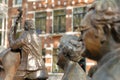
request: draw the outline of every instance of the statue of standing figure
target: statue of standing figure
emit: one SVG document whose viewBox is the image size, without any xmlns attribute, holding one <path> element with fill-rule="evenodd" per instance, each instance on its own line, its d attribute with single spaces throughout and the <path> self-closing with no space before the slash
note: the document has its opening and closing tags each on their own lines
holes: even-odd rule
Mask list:
<svg viewBox="0 0 120 80">
<path fill-rule="evenodd" d="M 25 79 L 30 80 L 46 80 L 48 77 L 48 73 L 46 67 L 45 69 L 45 64 L 42 58 L 42 48 L 41 43 L 42 45 L 41 41 L 38 36 L 36 32 L 34 22 L 31 20 L 25 20 L 24 25 L 24 30 L 20 36 L 16 39 L 15 38 L 16 33 L 17 29 L 17 26 L 20 21 L 20 17 L 22 16 L 22 12 L 21 9 L 19 9 L 17 10 L 21 12 L 19 13 L 14 26 L 11 29 L 8 36 L 10 47 L 2 52 L 1 54 L 5 54 L 4 55 L 1 60 L 2 60 L 3 68 L 6 74 L 5 75 L 5 79 L 2 80 L 27 80 Z"/>
<path fill-rule="evenodd" d="M 48 76 L 47 73 L 44 62 L 42 58 L 42 52 L 41 54 L 42 50 L 41 41 L 38 36 L 35 30 L 35 28 L 34 24 L 32 20 L 27 20 L 25 21 L 24 30 L 22 34 L 21 34 L 19 38 L 15 40 L 13 37 L 14 28 L 11 29 L 9 37 L 10 46 L 13 51 L 19 48 L 21 48 L 21 54 L 22 60 L 21 58 L 21 63 L 18 69 L 20 71 L 19 74 L 20 72 L 29 73 L 25 75 L 27 76 L 25 77 L 32 79 L 36 79 L 37 77 L 41 79 L 41 78 L 45 79 L 43 78 L 47 79 Z"/>
<path fill-rule="evenodd" d="M 89 58 L 93 60 L 97 61 L 97 69 L 94 73 L 91 79 L 92 80 L 119 80 L 120 78 L 120 69 L 119 71 L 120 65 L 120 3 L 119 5 L 120 0 L 98 0 L 100 1 L 95 1 L 95 3 L 93 3 L 91 7 L 81 22 L 81 27 L 80 25 L 81 31 L 81 35 L 80 39 L 76 40 L 76 44 L 72 44 L 75 46 L 81 41 L 83 41 L 85 48 L 84 52 L 80 53 L 77 53 L 77 55 Z M 71 75 L 71 77 L 75 79 L 78 78 L 77 76 L 75 77 Z M 77 74 L 81 74 L 82 72 L 81 73 L 77 73 Z M 66 55 L 65 57 L 67 58 Z M 81 50 L 79 51 L 81 52 Z M 73 55 L 74 57 L 74 54 Z"/>
</svg>

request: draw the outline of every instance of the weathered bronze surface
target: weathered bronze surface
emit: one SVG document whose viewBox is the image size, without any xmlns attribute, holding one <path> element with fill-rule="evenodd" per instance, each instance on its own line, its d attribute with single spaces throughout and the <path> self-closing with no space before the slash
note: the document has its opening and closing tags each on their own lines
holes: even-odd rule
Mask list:
<svg viewBox="0 0 120 80">
<path fill-rule="evenodd" d="M 64 63 L 67 61 L 62 61 L 63 60 L 69 60 L 75 61 L 79 60 L 78 58 L 80 58 L 81 54 L 82 53 L 78 53 L 78 50 L 75 55 L 77 55 L 77 60 L 71 59 L 69 57 L 69 51 L 70 53 L 74 53 L 74 48 L 74 47 L 72 48 L 71 45 L 74 46 L 77 46 L 82 40 L 84 43 L 85 49 L 83 53 L 82 54 L 83 57 L 86 57 L 94 60 L 98 62 L 97 67 L 97 69 L 93 75 L 91 79 L 92 80 L 120 80 L 120 69 L 119 71 L 120 65 L 120 3 L 119 5 L 120 0 L 98 0 L 100 1 L 95 1 L 95 3 L 93 3 L 91 7 L 83 19 L 81 23 L 81 36 L 79 40 L 78 39 L 74 39 L 75 44 L 71 44 L 69 49 L 69 47 L 65 47 L 61 48 L 60 46 L 61 56 L 59 53 L 59 58 L 61 58 L 61 65 L 60 66 L 65 70 L 65 74 L 64 75 L 71 73 L 70 69 L 67 74 L 66 71 L 67 69 L 63 68 L 66 66 L 63 64 L 67 64 L 71 62 Z M 67 78 L 75 78 L 72 80 L 76 80 L 79 78 L 79 80 L 83 80 L 81 79 L 87 80 L 83 78 L 77 77 L 79 76 L 74 77 L 72 74 L 71 76 L 69 76 L 65 79 L 63 80 L 70 80 Z M 77 75 L 81 74 L 82 72 L 76 73 L 78 72 L 73 74 L 75 74 L 77 73 Z M 72 55 L 75 57 L 74 54 Z M 65 44 L 66 43 L 62 44 L 65 45 Z M 70 67 L 68 66 L 67 66 L 68 68 Z M 74 69 L 76 69 L 75 66 Z M 81 51 L 80 48 L 79 50 Z M 69 42 L 68 40 L 67 42 Z M 80 47 L 82 47 L 81 45 Z"/>
<path fill-rule="evenodd" d="M 64 70 L 64 74 L 62 78 L 62 80 L 86 80 L 86 76 L 84 71 L 77 62 L 82 58 L 80 55 L 81 52 L 79 52 L 83 50 L 82 43 L 80 42 L 75 41 L 78 40 L 78 37 L 69 35 L 66 35 L 62 37 L 60 41 L 59 49 L 58 54 L 58 62 L 57 64 Z M 73 45 L 76 44 L 78 45 Z"/>
<path fill-rule="evenodd" d="M 99 0 L 94 3 L 84 18 L 81 23 L 82 31 L 83 38 L 82 39 L 86 48 L 85 52 L 82 55 L 89 58 L 97 61 L 98 63 L 97 69 L 93 76 L 91 80 L 119 80 L 120 78 L 119 73 L 120 75 L 120 69 L 119 71 L 120 65 L 120 53 L 119 55 L 120 49 L 120 15 L 120 7 L 118 3 L 120 2 L 120 0 Z"/>
<path fill-rule="evenodd" d="M 42 58 L 42 54 L 41 52 L 42 50 L 41 41 L 38 36 L 35 30 L 35 28 L 34 24 L 32 20 L 26 20 L 24 24 L 24 30 L 20 36 L 19 38 L 15 39 L 15 33 L 17 32 L 15 32 L 17 28 L 16 28 L 19 21 L 17 18 L 15 25 L 15 26 L 12 27 L 9 34 L 9 38 L 7 39 L 9 39 L 10 47 L 7 52 L 3 51 L 2 54 L 6 53 L 5 54 L 3 57 L 2 61 L 3 65 L 3 69 L 4 69 L 6 74 L 5 79 L 6 80 L 13 80 L 14 77 L 14 80 L 24 80 L 25 78 L 33 80 L 33 79 L 38 80 L 38 79 L 42 80 L 46 80 L 48 78 L 48 74 L 46 69 L 45 66 L 44 62 Z M 19 16 L 22 14 L 19 14 L 18 17 L 18 18 L 20 18 Z M 18 51 L 19 50 L 21 51 Z"/>
<path fill-rule="evenodd" d="M 26 76 L 27 78 L 34 79 L 38 77 L 39 78 L 45 78 L 49 77 L 47 75 L 47 73 L 44 62 L 42 58 L 41 49 L 42 49 L 41 46 L 41 42 L 37 34 L 36 33 L 34 25 L 32 20 L 26 20 L 25 23 L 24 27 L 24 31 L 20 37 L 18 39 L 14 40 L 12 32 L 12 29 L 9 37 L 10 46 L 13 50 L 16 49 L 21 48 L 22 57 L 20 66 L 19 66 L 18 70 L 27 71 L 27 73 L 30 73 L 27 75 L 25 75 L 26 71 L 25 73 L 23 72 L 24 77 Z M 39 72 L 39 77 L 38 75 Z M 20 74 L 21 76 L 21 73 Z"/>
</svg>

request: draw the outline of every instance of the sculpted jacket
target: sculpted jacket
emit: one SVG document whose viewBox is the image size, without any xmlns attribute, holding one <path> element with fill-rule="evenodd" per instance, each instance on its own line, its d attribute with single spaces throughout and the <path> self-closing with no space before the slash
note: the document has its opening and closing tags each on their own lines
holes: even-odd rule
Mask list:
<svg viewBox="0 0 120 80">
<path fill-rule="evenodd" d="M 17 39 L 15 40 L 13 37 L 13 32 L 11 31 L 9 35 L 9 39 L 8 37 L 10 45 L 10 46 L 12 49 L 16 49 L 21 48 L 22 56 L 21 63 L 19 69 L 24 70 L 32 71 L 36 70 L 45 69 L 45 65 L 43 60 L 42 57 L 42 52 L 41 54 L 42 50 L 41 50 L 42 48 L 41 43 L 40 39 L 39 39 L 37 34 L 36 34 L 35 30 L 27 30 L 29 31 L 24 31 L 21 36 Z"/>
</svg>

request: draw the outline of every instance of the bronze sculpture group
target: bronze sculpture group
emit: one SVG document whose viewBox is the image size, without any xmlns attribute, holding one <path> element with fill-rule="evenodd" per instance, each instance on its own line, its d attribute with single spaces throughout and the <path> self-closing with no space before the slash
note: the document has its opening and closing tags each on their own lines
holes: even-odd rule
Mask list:
<svg viewBox="0 0 120 80">
<path fill-rule="evenodd" d="M 77 62 L 73 60 L 75 59 L 74 58 L 78 59 L 78 55 L 79 56 L 81 56 L 89 58 L 96 61 L 98 63 L 95 71 L 91 78 L 90 78 L 87 76 L 81 71 L 80 73 L 75 73 L 74 72 L 75 71 L 69 70 L 69 66 L 68 69 L 68 70 L 64 72 L 64 74 L 66 78 L 66 79 L 63 78 L 63 80 L 77 80 L 85 80 L 118 80 L 120 79 L 119 74 L 120 76 L 120 69 L 119 71 L 120 65 L 120 58 L 119 54 L 120 50 L 120 8 L 119 4 L 120 0 L 99 0 L 92 4 L 92 5 L 85 16 L 81 22 L 81 27 L 80 25 L 81 32 L 81 36 L 78 40 L 72 39 L 71 40 L 74 40 L 72 44 L 70 40 L 69 40 L 68 44 L 63 44 L 61 41 L 60 45 L 63 45 L 65 48 L 58 47 L 61 48 L 58 50 L 63 51 L 63 56 L 72 61 Z M 79 76 L 77 77 L 73 75 L 76 74 L 81 74 L 82 72 L 86 77 L 86 79 L 83 79 L 82 76 Z M 85 46 L 85 50 L 81 53 L 81 49 L 77 49 L 80 47 L 83 47 L 81 46 Z M 74 46 L 78 46 L 79 42 L 80 43 L 82 42 L 85 44 L 80 46 L 79 44 L 79 47 L 71 47 L 70 45 Z M 72 54 L 73 59 L 72 60 L 69 56 L 71 55 L 65 55 L 69 53 Z M 69 76 L 66 76 L 68 73 L 74 73 Z M 62 62 L 62 60 L 58 62 Z M 70 48 L 67 47 L 70 46 Z M 78 50 L 77 52 L 75 51 Z M 59 54 L 58 56 L 60 56 Z M 77 58 L 76 56 L 77 54 Z M 78 78 L 80 77 L 82 78 Z M 79 57 L 80 58 L 82 57 Z M 70 78 L 71 77 L 73 78 Z"/>
<path fill-rule="evenodd" d="M 64 70 L 64 74 L 62 78 L 62 80 L 119 80 L 120 70 L 119 71 L 120 65 L 120 58 L 119 54 L 120 50 L 120 6 L 119 4 L 120 0 L 98 0 L 100 1 L 95 1 L 89 9 L 87 13 L 81 22 L 81 24 L 80 29 L 81 33 L 80 37 L 75 36 L 71 35 L 67 35 L 63 36 L 60 40 L 60 44 L 58 48 L 59 49 L 58 54 L 58 62 L 57 64 Z M 25 78 L 29 80 L 34 80 L 32 79 L 39 80 L 46 80 L 48 76 L 47 72 L 45 68 L 45 65 L 42 59 L 41 50 L 41 45 L 40 41 L 35 32 L 35 28 L 33 22 L 30 20 L 26 20 L 25 22 L 23 34 L 17 39 L 14 39 L 15 33 L 16 33 L 16 29 L 15 27 L 11 28 L 10 32 L 9 37 L 10 48 L 9 48 L 2 52 L 4 55 L 2 59 L 0 59 L 4 70 L 5 75 L 3 80 L 25 80 Z M 98 63 L 94 74 L 90 77 L 89 78 L 78 64 L 78 62 L 82 57 L 86 57 L 94 60 Z M 21 13 L 20 12 L 18 19 L 19 17 L 20 19 Z M 40 74 L 37 77 L 36 74 Z M 12 58 L 10 57 L 15 56 Z M 16 21 L 17 22 L 20 20 Z M 34 64 L 29 64 L 32 63 Z"/>
</svg>

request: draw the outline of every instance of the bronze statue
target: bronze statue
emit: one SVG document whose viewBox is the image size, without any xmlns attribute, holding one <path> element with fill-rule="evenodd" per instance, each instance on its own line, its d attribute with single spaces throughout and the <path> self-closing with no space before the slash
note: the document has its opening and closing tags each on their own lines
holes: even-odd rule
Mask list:
<svg viewBox="0 0 120 80">
<path fill-rule="evenodd" d="M 119 71 L 120 65 L 120 30 L 120 8 L 119 4 L 120 0 L 100 0 L 93 3 L 93 4 L 83 19 L 81 23 L 81 35 L 80 39 L 77 40 L 73 39 L 77 42 L 76 43 L 71 45 L 77 46 L 79 42 L 83 41 L 84 43 L 85 48 L 86 48 L 82 54 L 82 56 L 85 57 L 92 59 L 98 62 L 97 67 L 97 69 L 93 75 L 91 79 L 92 80 L 119 80 L 120 78 L 120 69 Z M 78 53 L 78 51 L 75 55 L 79 55 L 76 57 L 81 56 L 81 53 Z M 79 77 L 77 77 L 73 80 L 75 80 Z M 67 58 L 65 55 L 65 59 Z M 75 77 L 73 76 L 72 76 L 70 77 Z M 73 55 L 74 57 L 74 53 Z M 80 74 L 79 72 L 78 74 Z M 66 78 L 65 80 L 67 80 Z M 64 49 L 63 50 L 64 52 Z"/>
<path fill-rule="evenodd" d="M 91 59 L 96 60 L 98 62 L 97 69 L 93 75 L 91 80 L 119 80 L 120 78 L 119 73 L 120 75 L 120 69 L 119 71 L 120 65 L 120 58 L 119 54 L 120 50 L 120 15 L 120 7 L 118 3 L 118 1 L 120 2 L 120 0 L 103 0 L 99 0 L 94 3 L 85 16 L 81 23 L 81 27 L 82 39 L 81 37 L 80 41 L 83 41 L 86 48 L 86 49 L 82 55 L 82 56 L 87 57 Z"/>
<path fill-rule="evenodd" d="M 16 20 L 15 26 L 11 28 L 9 36 L 8 40 L 9 39 L 10 46 L 9 50 L 5 52 L 4 50 L 2 53 L 5 53 L 5 56 L 3 56 L 2 63 L 3 63 L 3 67 L 5 71 L 5 73 L 7 73 L 5 77 L 5 80 L 25 80 L 23 79 L 32 80 L 46 80 L 48 78 L 48 74 L 46 69 L 45 66 L 44 62 L 42 58 L 41 49 L 42 51 L 41 42 L 37 34 L 36 35 L 35 27 L 32 20 L 26 20 L 24 24 L 24 30 L 20 36 L 19 38 L 15 39 L 15 33 L 17 32 L 15 32 L 17 28 L 15 30 L 15 28 L 17 25 L 19 21 L 20 20 Z M 18 17 L 19 19 L 19 16 L 22 14 L 19 14 Z"/>
<path fill-rule="evenodd" d="M 20 65 L 18 69 L 19 70 L 25 71 L 25 74 L 27 71 L 28 75 L 26 75 L 27 78 L 34 79 L 37 77 L 40 78 L 45 78 L 49 77 L 45 75 L 47 74 L 46 72 L 45 65 L 42 58 L 41 51 L 41 42 L 39 38 L 36 33 L 34 25 L 32 20 L 26 20 L 25 23 L 24 27 L 24 31 L 20 37 L 18 39 L 14 40 L 12 32 L 14 31 L 11 28 L 11 32 L 9 38 L 10 46 L 12 50 L 16 49 L 21 48 L 22 59 L 21 60 L 22 63 Z M 38 75 L 39 72 L 39 77 Z"/>
<path fill-rule="evenodd" d="M 67 35 L 63 36 L 60 40 L 60 44 L 58 50 L 59 48 L 58 55 L 58 60 L 57 64 L 64 70 L 64 74 L 62 78 L 62 80 L 86 80 L 86 76 L 84 71 L 77 62 L 82 58 L 79 54 L 81 52 L 78 52 L 83 50 L 82 46 L 81 48 L 82 43 L 78 42 L 76 43 L 76 41 L 74 41 L 79 39 L 77 38 L 79 37 L 70 35 Z M 78 45 L 73 45 L 76 44 L 77 44 Z"/>
</svg>

